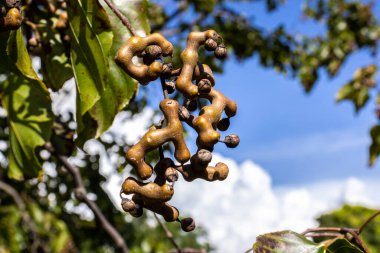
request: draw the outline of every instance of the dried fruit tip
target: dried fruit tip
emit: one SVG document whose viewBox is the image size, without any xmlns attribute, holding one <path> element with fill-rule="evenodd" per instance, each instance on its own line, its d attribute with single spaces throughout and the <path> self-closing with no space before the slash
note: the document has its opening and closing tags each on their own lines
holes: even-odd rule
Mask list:
<svg viewBox="0 0 380 253">
<path fill-rule="evenodd" d="M 208 94 L 211 90 L 211 86 L 212 88 L 211 82 L 207 79 L 202 79 L 198 82 L 197 86 L 198 84 L 198 90 L 200 94 Z"/>
<path fill-rule="evenodd" d="M 181 106 L 179 109 L 179 117 L 181 121 L 185 121 L 189 119 L 190 117 L 190 113 L 189 113 L 188 109 L 185 108 L 187 107 Z"/>
<path fill-rule="evenodd" d="M 223 59 L 227 57 L 227 51 L 226 47 L 222 44 L 221 44 L 215 49 L 214 53 L 215 57 L 219 59 Z"/>
<path fill-rule="evenodd" d="M 234 148 L 239 145 L 240 141 L 240 140 L 239 136 L 235 134 L 230 134 L 232 135 L 227 135 L 224 140 L 223 142 L 225 143 L 227 147 L 232 148 Z"/>
<path fill-rule="evenodd" d="M 197 153 L 197 156 L 202 165 L 207 165 L 211 162 L 212 158 L 212 153 L 208 150 L 204 149 L 200 149 Z"/>
<path fill-rule="evenodd" d="M 228 129 L 230 125 L 230 119 L 228 118 L 224 118 L 218 122 L 217 127 L 220 131 L 224 131 L 228 130 Z"/>
<path fill-rule="evenodd" d="M 135 204 L 132 200 L 128 199 L 124 198 L 126 199 L 123 199 L 121 203 L 122 209 L 126 212 L 130 212 L 136 209 L 136 205 Z"/>
<path fill-rule="evenodd" d="M 212 39 L 207 39 L 204 45 L 206 50 L 209 51 L 214 51 L 217 47 L 218 46 L 216 41 L 215 41 Z"/>
<path fill-rule="evenodd" d="M 189 217 L 184 219 L 183 219 L 180 221 L 182 230 L 186 232 L 190 232 L 194 230 L 196 226 L 195 222 L 194 221 L 191 217 Z"/>
</svg>

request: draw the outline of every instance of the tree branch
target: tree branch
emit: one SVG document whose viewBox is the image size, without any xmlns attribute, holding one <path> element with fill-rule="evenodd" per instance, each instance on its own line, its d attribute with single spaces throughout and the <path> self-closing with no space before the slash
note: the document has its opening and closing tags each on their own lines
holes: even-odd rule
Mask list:
<svg viewBox="0 0 380 253">
<path fill-rule="evenodd" d="M 157 221 L 161 227 L 164 231 L 167 238 L 172 244 L 175 248 L 177 252 L 178 253 L 182 253 L 181 249 L 180 248 L 174 239 L 173 235 L 169 230 L 164 223 L 161 222 L 161 221 L 156 214 L 155 212 L 154 215 L 154 216 Z"/>
<path fill-rule="evenodd" d="M 331 227 L 319 227 L 321 228 L 316 228 L 308 229 L 301 234 L 305 236 L 309 236 L 308 234 L 313 233 L 311 234 L 320 233 L 326 233 L 324 232 L 331 233 L 329 232 L 336 233 L 337 235 L 341 234 L 343 235 L 350 234 L 354 240 L 354 243 L 359 246 L 365 251 L 363 252 L 369 253 L 370 251 L 367 246 L 360 237 L 359 235 L 359 231 L 360 230 L 351 228 Z"/>
<path fill-rule="evenodd" d="M 106 218 L 96 203 L 87 197 L 87 192 L 84 186 L 83 181 L 79 169 L 73 165 L 69 162 L 67 157 L 56 153 L 51 143 L 46 143 L 45 148 L 52 154 L 56 157 L 58 161 L 62 163 L 62 164 L 72 176 L 74 180 L 75 184 L 74 194 L 77 199 L 82 202 L 86 204 L 93 212 L 96 218 L 99 222 L 101 226 L 109 235 L 115 243 L 118 248 L 124 253 L 128 253 L 129 251 L 127 246 L 123 238 L 120 234 Z"/>
<path fill-rule="evenodd" d="M 380 210 L 378 211 L 373 214 L 362 224 L 358 230 L 358 234 L 362 234 L 361 233 L 368 224 L 375 218 L 379 215 L 380 215 Z"/>
<path fill-rule="evenodd" d="M 37 252 L 40 242 L 38 239 L 37 233 L 37 229 L 35 224 L 26 210 L 26 206 L 22 198 L 18 193 L 11 185 L 7 184 L 4 182 L 0 181 L 0 190 L 4 191 L 5 193 L 11 197 L 20 211 L 22 220 L 31 232 L 33 242 L 30 250 L 32 253 Z"/>
</svg>

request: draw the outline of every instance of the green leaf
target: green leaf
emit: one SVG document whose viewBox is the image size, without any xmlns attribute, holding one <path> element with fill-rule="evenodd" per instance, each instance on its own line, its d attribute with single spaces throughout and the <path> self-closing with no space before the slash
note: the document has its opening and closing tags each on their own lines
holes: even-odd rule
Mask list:
<svg viewBox="0 0 380 253">
<path fill-rule="evenodd" d="M 41 60 L 41 71 L 43 75 L 45 84 L 50 88 L 56 91 L 60 89 L 66 81 L 73 77 L 73 69 L 72 71 L 70 60 L 66 53 L 65 47 L 62 42 L 60 35 L 45 25 L 40 30 L 40 34 L 43 40 L 49 42 L 51 49 L 48 53 L 45 53 L 49 50 L 43 50 L 43 54 L 40 56 Z"/>
<path fill-rule="evenodd" d="M 354 102 L 356 112 L 363 108 L 369 99 L 370 98 L 369 94 L 369 90 L 375 87 L 376 83 L 375 77 L 377 69 L 376 65 L 370 64 L 370 65 L 357 69 L 354 74 L 353 79 L 341 88 L 338 92 L 336 96 L 336 101 L 348 100 Z"/>
<path fill-rule="evenodd" d="M 325 252 L 338 253 L 365 253 L 361 250 L 355 245 L 349 242 L 348 240 L 340 238 L 338 238 L 331 241 L 330 240 L 327 249 L 326 248 Z M 320 243 L 322 244 L 326 243 L 324 242 Z"/>
<path fill-rule="evenodd" d="M 309 240 L 304 236 L 299 234 L 292 231 L 282 231 L 278 232 L 275 232 L 258 236 L 256 242 L 253 246 L 253 251 L 256 253 L 349 253 L 364 253 L 357 246 L 351 243 L 345 239 L 337 238 L 328 240 L 320 243 L 316 243 Z"/>
<path fill-rule="evenodd" d="M 5 77 L 4 81 L 0 83 L 1 89 L 1 97 L 3 105 L 7 112 L 10 129 L 10 142 L 9 169 L 8 173 L 9 177 L 20 180 L 26 177 L 36 177 L 41 170 L 41 164 L 38 158 L 38 150 L 43 144 L 49 140 L 51 132 L 53 119 L 53 115 L 51 111 L 51 100 L 48 92 L 43 82 L 39 79 L 32 66 L 31 61 L 25 46 L 23 36 L 20 28 L 19 30 L 0 34 L 0 41 L 3 46 L 0 49 L 0 56 L 7 65 L 2 65 L 0 72 Z"/>
<path fill-rule="evenodd" d="M 98 20 L 102 20 L 102 26 L 92 32 L 93 36 L 77 42 L 80 47 L 82 47 L 80 43 L 91 43 L 95 41 L 92 38 L 97 36 L 96 31 L 100 34 L 112 35 L 99 37 L 98 43 L 103 49 L 103 56 L 106 62 L 101 62 L 105 77 L 105 84 L 103 90 L 98 90 L 96 98 L 92 100 L 93 104 L 88 103 L 84 110 L 83 99 L 89 99 L 83 96 L 78 96 L 79 100 L 77 103 L 81 110 L 77 110 L 78 132 L 77 144 L 81 146 L 87 140 L 94 137 L 98 137 L 110 127 L 116 114 L 127 105 L 137 89 L 137 82 L 126 74 L 114 61 L 117 50 L 127 41 L 131 34 L 114 13 L 104 2 L 103 7 L 95 3 L 91 4 L 87 3 L 83 7 L 86 13 L 91 8 L 93 15 L 86 19 Z M 141 34 L 146 34 L 149 30 L 149 24 L 147 18 L 147 3 L 144 1 L 120 1 L 116 7 L 130 20 L 133 27 Z M 84 79 L 75 74 L 79 92 L 81 94 L 81 86 L 88 87 L 84 82 L 100 79 L 94 73 L 87 71 Z M 84 63 L 78 68 L 74 60 L 73 63 L 74 73 L 83 67 L 90 69 L 93 64 Z M 79 24 L 91 27 L 91 22 L 83 23 Z M 84 95 L 86 96 L 93 91 L 86 90 Z M 72 24 L 78 26 L 77 21 L 73 20 Z M 77 1 L 79 7 L 81 2 Z M 93 87 L 94 82 L 89 85 Z M 78 48 L 72 48 L 74 51 Z M 94 52 L 85 52 L 91 54 Z"/>
<path fill-rule="evenodd" d="M 336 95 L 336 101 L 339 102 L 346 100 L 350 101 L 354 104 L 355 108 L 356 113 L 357 112 L 361 109 L 362 109 L 369 99 L 369 92 L 368 88 L 355 81 L 351 81 L 345 85 L 340 89 Z"/>
<path fill-rule="evenodd" d="M 71 1 L 68 7 L 69 21 L 71 36 L 71 60 L 77 85 L 79 102 L 77 110 L 80 115 L 84 115 L 97 101 L 107 85 L 108 56 L 112 41 L 112 34 L 106 13 L 104 11 L 96 1 L 91 1 L 87 0 L 83 1 L 78 0 L 76 1 Z"/>
<path fill-rule="evenodd" d="M 258 236 L 256 242 L 253 246 L 253 251 L 256 253 L 307 253 L 321 253 L 325 252 L 323 245 L 319 245 L 306 239 L 305 237 L 301 235 L 291 231 L 282 231 L 278 232 L 275 232 Z"/>
<path fill-rule="evenodd" d="M 372 140 L 371 144 L 369 148 L 369 165 L 372 166 L 375 162 L 380 154 L 380 125 L 376 125 L 372 127 L 370 131 L 371 140 Z"/>
</svg>

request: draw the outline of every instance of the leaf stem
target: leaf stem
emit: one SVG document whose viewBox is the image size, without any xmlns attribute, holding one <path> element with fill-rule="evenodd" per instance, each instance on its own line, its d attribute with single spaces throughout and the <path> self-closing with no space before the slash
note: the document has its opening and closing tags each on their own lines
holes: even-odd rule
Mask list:
<svg viewBox="0 0 380 253">
<path fill-rule="evenodd" d="M 130 32 L 133 36 L 136 36 L 136 32 L 134 28 L 132 26 L 127 17 L 118 10 L 112 2 L 111 0 L 104 0 L 109 7 L 113 11 L 123 24 Z"/>
<path fill-rule="evenodd" d="M 0 190 L 4 191 L 4 192 L 12 198 L 21 213 L 21 216 L 22 220 L 28 228 L 30 230 L 32 238 L 32 243 L 30 251 L 33 253 L 37 253 L 39 246 L 41 246 L 41 243 L 37 235 L 37 231 L 36 224 L 34 223 L 26 209 L 26 206 L 22 198 L 19 194 L 16 189 L 15 189 L 10 185 L 4 182 L 0 181 Z"/>
<path fill-rule="evenodd" d="M 168 94 L 168 92 L 165 85 L 166 85 L 165 83 L 165 79 L 162 77 L 160 77 L 161 87 L 162 85 L 163 94 L 165 99 L 169 99 Z"/>
</svg>

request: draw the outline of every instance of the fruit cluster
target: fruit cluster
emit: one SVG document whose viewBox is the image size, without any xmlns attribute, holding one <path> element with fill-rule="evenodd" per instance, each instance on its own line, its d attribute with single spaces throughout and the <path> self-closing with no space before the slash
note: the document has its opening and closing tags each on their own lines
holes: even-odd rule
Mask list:
<svg viewBox="0 0 380 253">
<path fill-rule="evenodd" d="M 16 30 L 20 27 L 22 22 L 21 7 L 21 2 L 18 0 L 4 0 L 5 3 L 1 7 L 1 1 L 0 4 L 0 31 Z"/>
<path fill-rule="evenodd" d="M 233 134 L 226 136 L 224 140 L 220 140 L 220 134 L 217 130 L 224 131 L 228 129 L 230 123 L 229 118 L 235 116 L 237 109 L 236 103 L 214 88 L 215 80 L 211 68 L 199 62 L 198 50 L 202 45 L 208 51 L 213 51 L 216 58 L 226 58 L 226 49 L 219 34 L 213 30 L 209 30 L 202 32 L 191 32 L 187 39 L 187 46 L 181 54 L 182 67 L 178 69 L 173 69 L 172 63 L 162 63 L 162 57 L 171 56 L 173 52 L 173 45 L 157 32 L 145 37 L 132 36 L 117 52 L 116 61 L 129 75 L 144 85 L 160 77 L 165 97 L 159 104 L 164 117 L 160 125 L 151 127 L 145 135 L 134 145 L 129 149 L 126 155 L 127 161 L 134 168 L 139 179 L 146 180 L 155 174 L 154 182 L 143 183 L 132 177 L 128 177 L 123 183 L 121 191 L 123 209 L 135 217 L 141 216 L 145 208 L 163 216 L 166 222 L 179 221 L 183 230 L 188 232 L 195 228 L 195 224 L 192 218 L 179 219 L 179 213 L 178 209 L 168 204 L 174 193 L 174 184 L 178 179 L 179 172 L 187 182 L 200 178 L 208 181 L 223 180 L 227 178 L 229 169 L 225 163 L 218 163 L 214 166 L 210 166 L 214 145 L 218 142 L 224 142 L 228 147 L 233 148 L 239 144 L 239 137 Z M 192 157 L 186 145 L 182 123 L 186 123 L 198 133 L 197 144 L 198 150 Z M 144 160 L 147 153 L 160 148 L 160 159 L 154 168 Z M 171 141 L 174 145 L 174 157 L 178 164 L 168 157 L 164 157 L 162 150 L 162 145 Z M 168 94 L 176 90 L 184 96 L 186 100 L 183 106 L 179 105 L 178 101 L 169 98 Z M 200 108 L 198 116 L 191 115 L 189 111 L 197 111 L 197 99 L 206 99 L 211 103 Z M 139 66 L 133 61 L 133 57 L 142 58 L 142 62 Z M 122 197 L 131 194 L 131 198 Z"/>
</svg>

